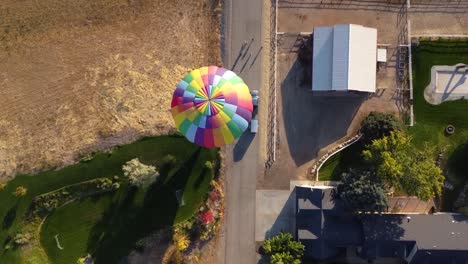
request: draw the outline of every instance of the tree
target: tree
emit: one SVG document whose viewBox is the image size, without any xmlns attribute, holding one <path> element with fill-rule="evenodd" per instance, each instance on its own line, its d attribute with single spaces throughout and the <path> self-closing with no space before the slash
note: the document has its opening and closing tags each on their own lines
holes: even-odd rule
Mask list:
<svg viewBox="0 0 468 264">
<path fill-rule="evenodd" d="M 300 259 L 302 258 L 304 251 L 304 245 L 298 241 L 295 241 L 292 235 L 293 234 L 281 232 L 280 234 L 264 241 L 262 246 L 266 254 L 271 255 L 270 262 L 271 264 L 275 263 L 277 264 L 281 263 L 288 264 L 293 264 L 300 263 Z"/>
<path fill-rule="evenodd" d="M 411 144 L 411 137 L 401 131 L 394 131 L 388 136 L 373 141 L 363 152 L 364 158 L 372 164 L 377 169 L 377 176 L 383 180 L 386 185 L 403 191 L 408 195 L 414 195 L 423 200 L 427 201 L 441 194 L 444 178 L 441 169 L 436 166 L 433 157 L 433 151 L 427 147 L 422 150 L 418 149 Z"/>
<path fill-rule="evenodd" d="M 288 252 L 282 252 L 280 253 L 276 253 L 271 256 L 270 261 L 269 263 L 272 264 L 301 264 L 301 263 L 300 259 L 296 259 Z"/>
<path fill-rule="evenodd" d="M 159 175 L 159 173 L 156 169 L 156 167 L 150 165 L 146 165 L 140 162 L 138 157 L 127 162 L 122 168 L 125 176 L 128 177 L 131 184 L 138 187 L 142 187 L 147 186 L 153 183 Z"/>
<path fill-rule="evenodd" d="M 21 197 L 26 195 L 27 193 L 27 188 L 23 187 L 24 186 L 20 186 L 16 188 L 14 193 L 13 194 L 17 197 Z"/>
<path fill-rule="evenodd" d="M 385 188 L 380 179 L 376 176 L 375 172 L 369 171 L 359 171 L 351 170 L 347 173 L 343 173 L 341 183 L 337 188 L 339 197 L 343 200 L 346 206 L 353 211 L 372 212 L 382 212 L 387 208 L 388 204 L 387 197 L 385 193 Z"/>
<path fill-rule="evenodd" d="M 371 112 L 362 122 L 360 131 L 363 136 L 363 140 L 366 144 L 370 144 L 373 140 L 382 138 L 389 135 L 391 131 L 399 130 L 401 128 L 401 124 L 393 114 L 384 113 L 378 112 Z"/>
</svg>

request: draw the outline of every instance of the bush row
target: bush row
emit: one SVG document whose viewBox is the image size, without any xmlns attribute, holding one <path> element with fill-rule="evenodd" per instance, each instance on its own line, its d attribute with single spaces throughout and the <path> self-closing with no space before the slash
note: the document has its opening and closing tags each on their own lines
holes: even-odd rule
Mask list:
<svg viewBox="0 0 468 264">
<path fill-rule="evenodd" d="M 85 197 L 98 194 L 116 190 L 120 187 L 120 179 L 117 175 L 112 178 L 99 178 L 67 186 L 51 192 L 37 196 L 33 200 L 30 209 L 29 216 L 33 218 L 37 216 L 44 217 L 55 209 L 71 201 Z"/>
</svg>

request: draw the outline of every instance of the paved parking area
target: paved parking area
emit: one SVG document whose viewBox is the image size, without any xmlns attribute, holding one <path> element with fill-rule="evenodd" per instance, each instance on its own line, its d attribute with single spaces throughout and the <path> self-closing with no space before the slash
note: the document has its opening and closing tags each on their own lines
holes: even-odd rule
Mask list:
<svg viewBox="0 0 468 264">
<path fill-rule="evenodd" d="M 262 241 L 265 239 L 275 235 L 282 231 L 294 233 L 295 231 L 295 192 L 288 190 L 256 190 L 256 220 L 255 237 L 256 241 Z"/>
<path fill-rule="evenodd" d="M 389 64 L 387 68 L 378 72 L 378 92 L 372 95 L 349 93 L 344 93 L 339 96 L 321 96 L 312 93 L 310 83 L 304 82 L 304 68 L 299 61 L 295 52 L 283 52 L 278 54 L 277 69 L 278 84 L 277 91 L 277 108 L 278 139 L 277 158 L 271 167 L 259 181 L 257 189 L 289 189 L 289 180 L 313 178 L 309 171 L 316 159 L 338 144 L 345 141 L 356 133 L 359 128 L 361 120 L 371 111 L 394 112 L 399 113 L 398 103 L 402 99 L 396 91 L 395 74 L 395 68 Z M 394 52 L 390 48 L 389 56 Z"/>
</svg>

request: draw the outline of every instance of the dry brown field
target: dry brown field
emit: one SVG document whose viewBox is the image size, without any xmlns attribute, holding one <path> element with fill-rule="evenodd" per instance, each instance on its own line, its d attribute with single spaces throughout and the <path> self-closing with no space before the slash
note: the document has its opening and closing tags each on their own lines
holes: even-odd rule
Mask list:
<svg viewBox="0 0 468 264">
<path fill-rule="evenodd" d="M 219 6 L 217 0 L 42 0 L 1 0 L 0 5 L 0 180 L 21 173 L 33 173 L 43 169 L 59 168 L 77 161 L 86 153 L 108 149 L 116 145 L 126 143 L 143 136 L 165 134 L 175 130 L 169 110 L 172 92 L 178 81 L 190 69 L 209 64 L 220 64 L 219 25 Z"/>
</svg>

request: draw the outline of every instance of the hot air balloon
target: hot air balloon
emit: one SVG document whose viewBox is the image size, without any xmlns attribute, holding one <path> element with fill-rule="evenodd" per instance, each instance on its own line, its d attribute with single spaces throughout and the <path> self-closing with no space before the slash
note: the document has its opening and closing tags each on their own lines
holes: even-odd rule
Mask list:
<svg viewBox="0 0 468 264">
<path fill-rule="evenodd" d="M 178 130 L 190 141 L 200 146 L 208 148 L 219 147 L 233 142 L 240 137 L 247 128 L 252 118 L 253 105 L 249 89 L 242 79 L 233 72 L 224 68 L 215 66 L 210 66 L 193 70 L 184 77 L 178 84 L 174 92 L 171 107 L 171 112 Z"/>
</svg>

